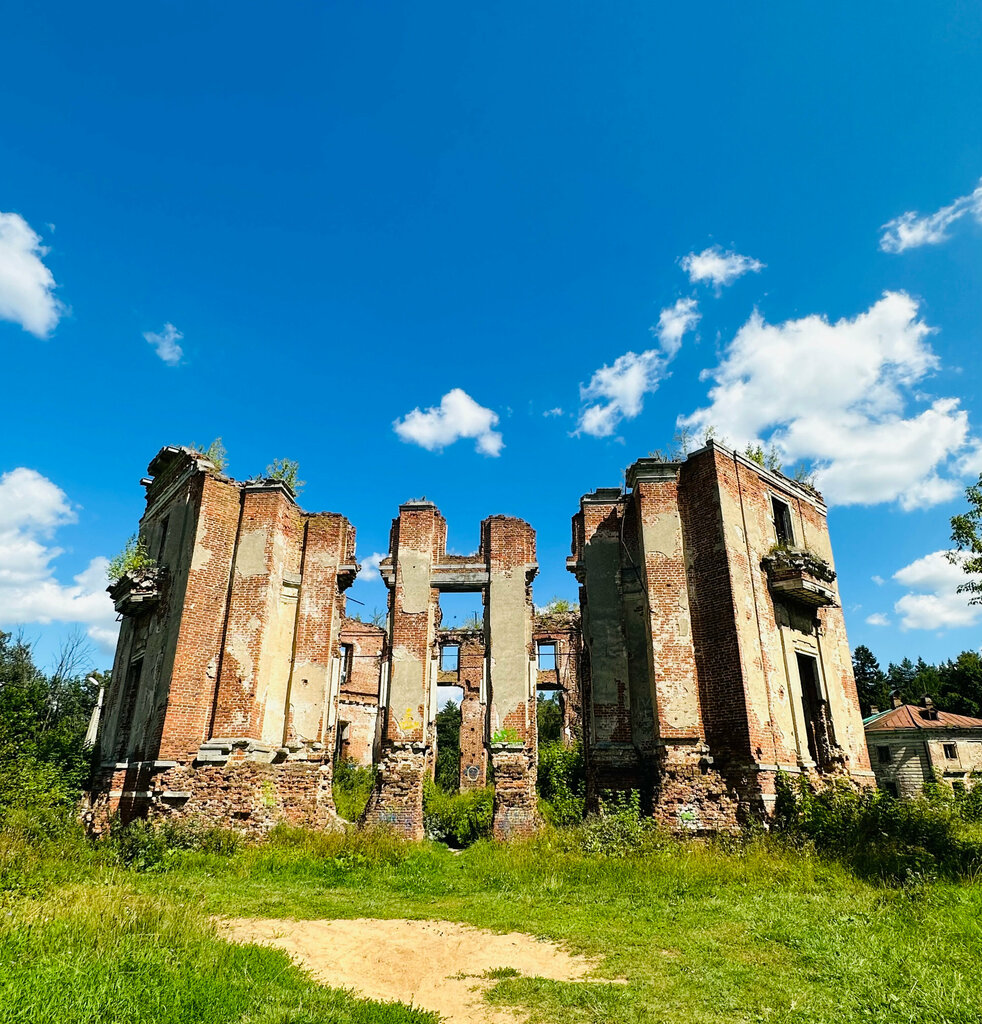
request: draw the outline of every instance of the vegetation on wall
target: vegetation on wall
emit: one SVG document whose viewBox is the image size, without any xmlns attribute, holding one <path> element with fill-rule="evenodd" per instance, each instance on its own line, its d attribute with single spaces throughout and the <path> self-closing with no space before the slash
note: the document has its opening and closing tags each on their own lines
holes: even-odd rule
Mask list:
<svg viewBox="0 0 982 1024">
<path fill-rule="evenodd" d="M 206 445 L 195 442 L 188 446 L 194 451 L 206 459 L 212 462 L 218 472 L 224 472 L 227 466 L 227 452 L 223 444 L 221 436 L 213 440 L 210 444 Z"/>
<path fill-rule="evenodd" d="M 156 564 L 143 542 L 137 535 L 133 535 L 126 542 L 122 550 L 110 560 L 106 570 L 107 578 L 110 583 L 116 583 L 127 573 L 153 568 Z"/>
<path fill-rule="evenodd" d="M 285 484 L 295 495 L 299 495 L 305 486 L 305 481 L 299 479 L 299 464 L 296 460 L 275 458 L 271 464 L 266 467 L 265 475 L 267 479 L 277 480 Z"/>
</svg>

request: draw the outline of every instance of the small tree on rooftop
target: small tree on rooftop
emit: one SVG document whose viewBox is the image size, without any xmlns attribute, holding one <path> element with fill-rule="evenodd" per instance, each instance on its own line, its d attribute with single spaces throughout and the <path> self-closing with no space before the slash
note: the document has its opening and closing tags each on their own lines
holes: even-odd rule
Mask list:
<svg viewBox="0 0 982 1024">
<path fill-rule="evenodd" d="M 227 465 L 227 452 L 222 442 L 222 437 L 217 437 L 207 446 L 194 441 L 189 447 L 211 462 L 219 472 L 223 472 Z"/>
<path fill-rule="evenodd" d="M 304 481 L 298 479 L 299 465 L 297 461 L 285 458 L 281 459 L 277 458 L 271 464 L 266 467 L 265 476 L 269 479 L 279 480 L 288 486 L 294 494 L 299 494 L 305 485 Z"/>
<path fill-rule="evenodd" d="M 743 454 L 750 460 L 771 471 L 780 471 L 782 466 L 776 446 L 772 444 L 766 449 L 759 443 L 755 445 L 748 443 Z"/>
<path fill-rule="evenodd" d="M 110 560 L 107 570 L 107 577 L 111 584 L 118 582 L 126 573 L 155 567 L 156 563 L 142 541 L 134 534 L 126 542 L 122 550 Z"/>
</svg>

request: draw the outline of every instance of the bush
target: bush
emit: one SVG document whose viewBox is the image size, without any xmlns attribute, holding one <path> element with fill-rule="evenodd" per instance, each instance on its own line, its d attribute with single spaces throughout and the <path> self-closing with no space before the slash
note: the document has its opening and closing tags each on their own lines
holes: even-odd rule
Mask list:
<svg viewBox="0 0 982 1024">
<path fill-rule="evenodd" d="M 547 822 L 557 827 L 577 825 L 583 819 L 585 799 L 585 771 L 582 747 L 578 744 L 571 747 L 564 747 L 560 741 L 540 746 L 537 774 L 537 787 L 540 799 L 540 812 Z"/>
<path fill-rule="evenodd" d="M 601 801 L 600 814 L 590 816 L 582 825 L 570 832 L 575 847 L 586 853 L 616 858 L 625 857 L 660 848 L 669 841 L 667 834 L 650 818 L 640 816 L 640 795 L 635 789 L 625 793 L 605 793 Z"/>
<path fill-rule="evenodd" d="M 244 846 L 243 836 L 231 829 L 207 825 L 192 819 L 161 820 L 137 819 L 123 825 L 117 821 L 113 823 L 106 841 L 117 862 L 134 870 L 147 872 L 165 870 L 178 853 L 189 851 L 230 857 Z"/>
<path fill-rule="evenodd" d="M 797 843 L 809 842 L 821 852 L 841 859 L 862 876 L 897 882 L 940 875 L 954 878 L 971 876 L 982 869 L 982 830 L 968 823 L 977 811 L 981 798 L 970 795 L 956 796 L 950 788 L 940 783 L 926 785 L 924 795 L 916 799 L 896 799 L 879 790 L 857 790 L 845 780 L 833 781 L 816 790 L 803 779 L 791 780 L 785 775 L 779 775 L 775 830 Z"/>
<path fill-rule="evenodd" d="M 376 768 L 369 766 L 360 766 L 350 759 L 342 759 L 335 763 L 333 779 L 333 792 L 336 810 L 341 818 L 351 822 L 357 822 L 364 810 L 370 797 L 375 782 Z"/>
<path fill-rule="evenodd" d="M 475 789 L 457 793 L 448 793 L 427 779 L 424 788 L 424 826 L 428 837 L 459 848 L 465 847 L 482 838 L 490 838 L 492 829 L 494 796 L 493 788 Z"/>
</svg>

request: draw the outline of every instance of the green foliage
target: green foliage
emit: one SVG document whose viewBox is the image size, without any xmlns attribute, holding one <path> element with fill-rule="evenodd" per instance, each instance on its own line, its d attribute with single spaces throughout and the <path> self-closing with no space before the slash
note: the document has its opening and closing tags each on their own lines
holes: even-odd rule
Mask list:
<svg viewBox="0 0 982 1024">
<path fill-rule="evenodd" d="M 514 727 L 501 727 L 492 734 L 491 739 L 491 743 L 518 744 L 522 742 L 520 735 Z"/>
<path fill-rule="evenodd" d="M 540 812 L 547 822 L 557 827 L 565 827 L 579 824 L 583 819 L 585 799 L 585 768 L 582 748 L 579 744 L 566 748 L 558 739 L 548 743 L 540 743 L 538 753 L 537 784 Z"/>
<path fill-rule="evenodd" d="M 166 871 L 177 855 L 189 851 L 228 857 L 237 852 L 243 845 L 242 835 L 231 829 L 207 825 L 193 819 L 177 819 L 149 820 L 138 819 L 123 825 L 114 821 L 107 841 L 109 849 L 119 864 L 141 872 Z"/>
<path fill-rule="evenodd" d="M 449 701 L 436 715 L 437 747 L 437 756 L 435 768 L 436 784 L 447 793 L 456 792 L 459 788 L 461 757 L 459 741 L 462 718 L 460 706 L 453 701 Z"/>
<path fill-rule="evenodd" d="M 759 443 L 755 445 L 748 444 L 743 453 L 747 458 L 770 471 L 780 471 L 782 467 L 778 450 L 773 443 L 766 449 Z"/>
<path fill-rule="evenodd" d="M 218 472 L 224 472 L 227 466 L 227 451 L 223 444 L 221 436 L 213 440 L 210 444 L 206 446 L 198 443 L 192 443 L 189 447 L 194 451 L 208 460 L 212 462 Z"/>
<path fill-rule="evenodd" d="M 777 830 L 797 842 L 807 842 L 823 853 L 840 858 L 861 876 L 899 883 L 922 877 L 971 877 L 982 869 L 982 831 L 970 823 L 977 812 L 979 798 L 968 801 L 941 784 L 926 787 L 922 798 L 898 800 L 876 790 L 859 791 L 841 779 L 814 790 L 805 780 L 778 776 Z"/>
<path fill-rule="evenodd" d="M 107 568 L 107 578 L 110 583 L 116 583 L 128 572 L 152 568 L 157 564 L 150 554 L 142 540 L 133 534 L 126 542 L 122 550 L 111 559 Z"/>
<path fill-rule="evenodd" d="M 0 826 L 12 812 L 25 812 L 36 815 L 39 823 L 45 820 L 55 833 L 62 829 L 65 817 L 76 804 L 90 769 L 90 754 L 82 744 L 97 692 L 84 675 L 71 672 L 74 654 L 63 655 L 59 669 L 49 677 L 35 667 L 29 645 L 0 631 Z"/>
<path fill-rule="evenodd" d="M 891 663 L 886 672 L 882 671 L 875 658 L 868 648 L 861 646 L 854 649 L 853 666 L 863 714 L 867 715 L 871 706 L 876 706 L 882 711 L 891 707 L 891 694 L 896 693 L 902 703 L 919 704 L 925 695 L 930 696 L 938 710 L 975 717 L 982 717 L 982 658 L 977 651 L 965 651 L 955 659 L 931 665 L 919 658 L 916 663 L 907 658 L 896 664 Z"/>
<path fill-rule="evenodd" d="M 490 787 L 459 792 L 447 792 L 427 779 L 424 789 L 424 824 L 428 837 L 459 848 L 468 846 L 482 838 L 490 838 L 493 819 L 494 790 Z"/>
<path fill-rule="evenodd" d="M 539 691 L 536 702 L 537 726 L 537 738 L 540 749 L 544 744 L 556 742 L 561 739 L 562 727 L 562 711 L 559 700 L 545 697 L 543 693 Z"/>
<path fill-rule="evenodd" d="M 971 594 L 970 603 L 975 604 L 982 603 L 982 473 L 979 480 L 966 488 L 966 497 L 969 507 L 968 511 L 950 518 L 951 538 L 958 552 L 967 552 L 967 556 L 961 563 L 963 570 L 968 576 L 965 582 L 959 586 L 958 591 Z M 953 552 L 949 556 L 951 561 L 955 562 L 955 556 Z"/>
<path fill-rule="evenodd" d="M 333 780 L 333 791 L 336 809 L 341 818 L 351 822 L 358 822 L 367 804 L 375 781 L 376 769 L 372 766 L 360 766 L 350 759 L 342 759 L 335 762 Z"/>
<path fill-rule="evenodd" d="M 580 611 L 577 603 L 555 596 L 542 608 L 540 614 L 547 615 L 566 614 Z"/>
<path fill-rule="evenodd" d="M 266 467 L 265 475 L 267 479 L 274 479 L 286 484 L 295 495 L 299 495 L 305 485 L 305 481 L 298 479 L 299 463 L 293 460 L 276 458 L 271 464 Z"/>
</svg>

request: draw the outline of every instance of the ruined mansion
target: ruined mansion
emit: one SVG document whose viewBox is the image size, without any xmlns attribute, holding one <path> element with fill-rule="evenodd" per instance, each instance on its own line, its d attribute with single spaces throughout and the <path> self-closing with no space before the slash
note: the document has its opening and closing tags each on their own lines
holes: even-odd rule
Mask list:
<svg viewBox="0 0 982 1024">
<path fill-rule="evenodd" d="M 816 492 L 712 441 L 680 462 L 640 459 L 627 470 L 626 485 L 584 494 L 572 519 L 572 551 L 566 566 L 579 583 L 580 611 L 537 615 L 531 595 L 537 564 L 534 528 L 519 518 L 493 514 L 481 522 L 479 550 L 466 556 L 446 552 L 447 523 L 431 501 L 401 504 L 380 569 L 389 596 L 385 629 L 345 617 L 345 592 L 358 573 L 354 528 L 341 513 L 302 511 L 289 487 L 275 478 L 236 482 L 191 448 L 164 447 L 149 465 L 140 538 L 153 564 L 127 572 L 109 588 L 122 624 L 97 742 L 97 769 L 88 801 L 94 820 L 152 815 L 192 816 L 260 833 L 280 821 L 326 828 L 338 822 L 331 781 L 338 756 L 378 767 L 363 822 L 387 824 L 409 837 L 423 837 L 423 781 L 435 771 L 437 688 L 455 684 L 461 696 L 460 787 L 495 785 L 493 833 L 500 838 L 525 835 L 536 827 L 537 692 L 558 694 L 564 740 L 583 739 L 589 808 L 607 791 L 638 791 L 645 811 L 675 830 L 720 830 L 773 811 L 776 773 L 847 777 L 864 786 L 872 781 L 823 503 Z M 483 618 L 459 628 L 443 628 L 440 596 L 457 592 L 480 594 Z"/>
</svg>

